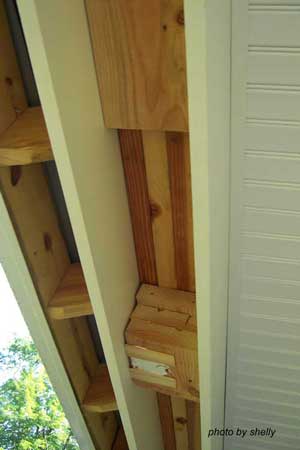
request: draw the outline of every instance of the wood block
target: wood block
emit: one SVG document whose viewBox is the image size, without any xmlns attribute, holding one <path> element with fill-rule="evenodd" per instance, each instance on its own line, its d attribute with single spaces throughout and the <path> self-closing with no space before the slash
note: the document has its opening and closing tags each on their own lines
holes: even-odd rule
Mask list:
<svg viewBox="0 0 300 450">
<path fill-rule="evenodd" d="M 27 108 L 0 136 L 0 166 L 10 166 L 23 165 L 53 160 L 53 156 L 47 130 L 42 111 L 40 107 Z"/>
<path fill-rule="evenodd" d="M 49 315 L 54 319 L 59 320 L 89 315 L 93 314 L 92 306 L 89 297 L 82 269 L 80 263 L 76 263 L 70 265 L 60 284 L 48 306 Z"/>
<path fill-rule="evenodd" d="M 102 104 L 106 126 L 112 128 L 164 130 L 184 131 L 188 130 L 186 66 L 183 6 L 183 0 L 130 0 L 111 0 L 86 0 L 87 9 Z"/>
<path fill-rule="evenodd" d="M 100 413 L 118 410 L 118 409 L 115 397 L 108 370 L 105 365 L 101 365 L 97 374 L 93 379 L 88 389 L 85 397 L 83 401 L 83 406 L 85 410 L 91 412 Z"/>
<path fill-rule="evenodd" d="M 187 314 L 191 316 L 190 320 L 195 320 L 196 316 L 196 306 L 195 294 L 190 292 L 183 291 L 175 289 L 164 288 L 148 284 L 143 284 L 140 288 L 137 294 L 136 298 L 138 303 L 147 306 L 153 306 L 161 310 L 165 309 L 171 311 Z"/>
<path fill-rule="evenodd" d="M 197 342 L 197 331 L 188 325 L 191 319 L 196 323 L 195 314 L 195 295 L 187 292 L 147 285 L 142 285 L 137 294 L 138 303 L 132 314 L 125 333 L 127 345 L 126 350 L 129 357 L 131 366 L 130 373 L 135 382 L 141 386 L 151 388 L 165 394 L 173 395 L 194 401 L 199 402 L 199 388 Z"/>
</svg>

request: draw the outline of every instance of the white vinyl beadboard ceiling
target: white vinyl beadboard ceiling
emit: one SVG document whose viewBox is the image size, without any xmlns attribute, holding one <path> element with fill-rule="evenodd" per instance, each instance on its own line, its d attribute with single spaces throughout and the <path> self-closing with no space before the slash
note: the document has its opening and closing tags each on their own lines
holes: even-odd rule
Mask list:
<svg viewBox="0 0 300 450">
<path fill-rule="evenodd" d="M 300 440 L 300 1 L 257 1 L 233 0 L 232 68 L 232 173 L 231 262 L 229 310 L 229 354 L 227 384 L 226 413 L 227 426 L 246 428 L 248 432 L 245 438 L 225 438 L 225 450 L 299 450 Z M 274 437 L 249 437 L 250 430 L 256 427 L 277 429 Z"/>
</svg>

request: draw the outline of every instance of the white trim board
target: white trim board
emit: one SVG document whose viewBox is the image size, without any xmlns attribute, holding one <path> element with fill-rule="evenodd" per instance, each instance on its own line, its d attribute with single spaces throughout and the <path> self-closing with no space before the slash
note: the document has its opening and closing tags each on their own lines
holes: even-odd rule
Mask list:
<svg viewBox="0 0 300 450">
<path fill-rule="evenodd" d="M 189 114 L 191 157 L 196 273 L 196 291 L 200 377 L 201 422 L 202 448 L 206 450 L 221 450 L 223 446 L 223 438 L 208 438 L 208 430 L 215 427 L 224 428 L 224 409 L 226 362 L 226 350 L 228 283 L 228 244 L 229 222 L 229 166 L 230 144 L 230 60 L 231 0 L 185 0 L 185 9 Z"/>
<path fill-rule="evenodd" d="M 51 142 L 75 237 L 114 390 L 130 450 L 162 450 L 161 429 L 155 393 L 140 389 L 133 384 L 129 374 L 127 357 L 125 353 L 123 333 L 134 304 L 138 278 L 133 240 L 124 178 L 116 131 L 106 130 L 103 121 L 84 2 L 83 0 L 41 2 L 40 0 L 18 0 L 19 10 Z"/>
<path fill-rule="evenodd" d="M 21 249 L 2 196 L 0 194 L 0 262 L 5 272 L 32 337 L 36 345 L 52 384 L 60 400 L 75 436 L 79 444 L 80 448 L 91 450 L 95 449 L 70 382 L 64 367 L 41 306 Z"/>
</svg>

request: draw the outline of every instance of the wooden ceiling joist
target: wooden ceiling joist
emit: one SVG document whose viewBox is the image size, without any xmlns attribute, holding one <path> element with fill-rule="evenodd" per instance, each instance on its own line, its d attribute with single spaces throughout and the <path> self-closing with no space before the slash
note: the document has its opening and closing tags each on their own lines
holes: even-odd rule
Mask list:
<svg viewBox="0 0 300 450">
<path fill-rule="evenodd" d="M 93 309 L 89 297 L 82 269 L 80 263 L 74 263 L 69 266 L 66 273 L 62 279 L 53 297 L 48 305 L 48 309 L 50 316 L 54 319 L 59 320 L 89 315 L 93 314 Z"/>
<path fill-rule="evenodd" d="M 118 409 L 110 378 L 107 367 L 105 365 L 101 365 L 98 370 L 96 375 L 93 378 L 83 401 L 83 406 L 86 411 L 97 413 L 102 413 L 106 412 L 115 411 Z"/>
<path fill-rule="evenodd" d="M 11 166 L 24 165 L 52 160 L 53 160 L 53 156 L 47 130 L 44 119 L 42 109 L 39 107 L 35 107 L 31 108 L 28 108 L 22 113 L 18 115 L 16 119 L 0 136 L 0 166 Z"/>
</svg>

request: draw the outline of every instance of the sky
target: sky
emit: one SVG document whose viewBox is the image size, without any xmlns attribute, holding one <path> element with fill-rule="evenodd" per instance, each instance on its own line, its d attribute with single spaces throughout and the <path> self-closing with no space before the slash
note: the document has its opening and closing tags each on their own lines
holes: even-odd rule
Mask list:
<svg viewBox="0 0 300 450">
<path fill-rule="evenodd" d="M 22 315 L 9 284 L 4 271 L 0 263 L 0 348 L 6 347 L 12 341 L 14 337 L 25 337 L 29 336 L 29 332 Z"/>
</svg>

